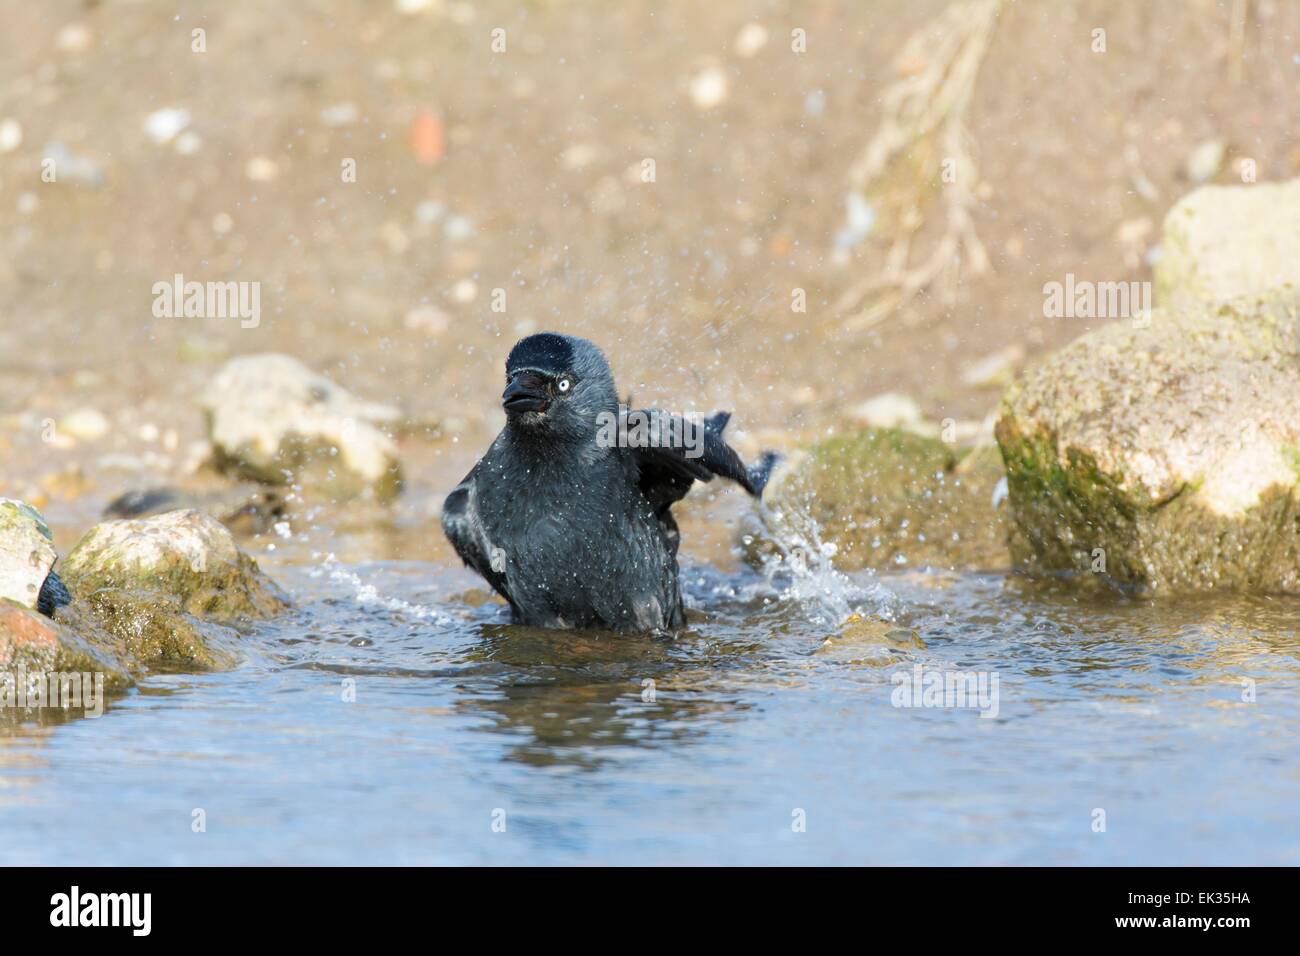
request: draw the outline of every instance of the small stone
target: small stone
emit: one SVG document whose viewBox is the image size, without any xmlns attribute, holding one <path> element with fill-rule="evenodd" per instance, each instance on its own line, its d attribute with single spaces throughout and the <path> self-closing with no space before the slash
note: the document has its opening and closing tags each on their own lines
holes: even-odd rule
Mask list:
<svg viewBox="0 0 1300 956">
<path fill-rule="evenodd" d="M 5 118 L 0 124 L 0 153 L 10 153 L 17 149 L 23 141 L 23 129 L 21 124 L 18 120 L 11 118 Z"/>
<path fill-rule="evenodd" d="M 189 126 L 191 117 L 188 111 L 180 108 L 162 108 L 151 113 L 145 118 L 144 125 L 145 131 L 154 142 L 160 145 L 171 142 L 176 136 Z"/>
<path fill-rule="evenodd" d="M 403 255 L 410 247 L 412 241 L 399 222 L 393 221 L 388 221 L 381 226 L 380 235 L 388 249 L 393 255 Z"/>
<path fill-rule="evenodd" d="M 733 48 L 736 54 L 743 58 L 750 58 L 758 54 L 767 44 L 769 37 L 768 31 L 763 25 L 751 21 L 741 28 L 734 41 Z"/>
<path fill-rule="evenodd" d="M 415 210 L 415 220 L 422 225 L 434 225 L 443 217 L 445 210 L 444 204 L 431 200 L 419 203 Z"/>
<path fill-rule="evenodd" d="M 86 52 L 94 46 L 94 34 L 83 24 L 74 23 L 63 26 L 56 36 L 55 46 L 58 51 L 73 54 Z"/>
<path fill-rule="evenodd" d="M 1193 183 L 1200 184 L 1212 179 L 1222 168 L 1226 152 L 1226 142 L 1218 137 L 1199 143 L 1189 154 L 1186 160 L 1186 174 Z"/>
<path fill-rule="evenodd" d="M 470 304 L 476 299 L 478 292 L 477 284 L 471 279 L 466 278 L 459 281 L 452 288 L 451 293 L 453 300 L 460 304 Z"/>
<path fill-rule="evenodd" d="M 567 148 L 561 156 L 561 162 L 564 168 L 572 171 L 576 171 L 586 168 L 599 160 L 602 154 L 602 150 L 599 144 L 587 142 L 575 144 Z"/>
<path fill-rule="evenodd" d="M 202 139 L 198 134 L 191 130 L 186 130 L 175 138 L 173 145 L 178 154 L 188 156 L 196 154 L 202 148 Z"/>
<path fill-rule="evenodd" d="M 689 89 L 691 99 L 697 109 L 705 111 L 715 108 L 725 102 L 729 95 L 729 79 L 723 68 L 717 65 L 711 65 L 701 70 L 691 79 Z"/>
<path fill-rule="evenodd" d="M 61 418 L 57 424 L 57 430 L 75 439 L 82 441 L 94 441 L 104 437 L 111 429 L 111 423 L 103 413 L 96 409 L 87 407 L 76 410 Z"/>
<path fill-rule="evenodd" d="M 851 417 L 869 427 L 883 428 L 906 427 L 923 421 L 923 414 L 918 404 L 909 396 L 899 393 L 890 392 L 879 395 L 852 408 L 849 413 Z"/>
<path fill-rule="evenodd" d="M 447 330 L 450 323 L 449 316 L 442 310 L 433 305 L 425 304 L 412 309 L 407 312 L 404 319 L 404 326 L 409 330 L 423 332 L 430 335 L 439 335 Z"/>
<path fill-rule="evenodd" d="M 249 180 L 256 182 L 269 182 L 278 178 L 280 170 L 276 162 L 271 158 L 264 156 L 257 156 L 249 159 L 245 167 L 245 174 Z"/>
<path fill-rule="evenodd" d="M 461 241 L 472 237 L 475 231 L 472 222 L 464 216 L 452 216 L 447 219 L 444 225 L 444 235 L 451 241 Z"/>
<path fill-rule="evenodd" d="M 817 392 L 811 385 L 805 384 L 793 389 L 789 394 L 789 399 L 793 405 L 802 407 L 811 405 L 815 403 L 817 399 Z"/>
<path fill-rule="evenodd" d="M 344 101 L 321 110 L 321 119 L 328 127 L 339 127 L 355 123 L 359 117 L 359 111 L 355 103 Z"/>
</svg>

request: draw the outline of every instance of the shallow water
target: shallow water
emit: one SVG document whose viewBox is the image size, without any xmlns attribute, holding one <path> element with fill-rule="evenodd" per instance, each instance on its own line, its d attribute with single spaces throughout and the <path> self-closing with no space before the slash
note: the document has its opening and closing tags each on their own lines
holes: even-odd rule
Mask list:
<svg viewBox="0 0 1300 956">
<path fill-rule="evenodd" d="M 507 625 L 500 604 L 482 600 L 472 575 L 421 561 L 344 564 L 328 559 L 278 564 L 262 563 L 297 596 L 297 610 L 246 638 L 247 662 L 229 674 L 151 677 L 102 716 L 0 736 L 0 844 L 4 863 L 176 864 L 181 863 L 866 863 L 1231 864 L 1300 862 L 1300 772 L 1291 743 L 1300 713 L 1300 602 L 1238 597 L 1153 604 L 1002 576 L 928 573 L 846 579 L 825 569 L 772 575 L 689 566 L 684 573 L 692 625 L 676 638 L 546 632 Z M 970 707 L 898 707 L 896 675 L 909 675 L 972 670 L 997 677 L 996 717 Z M 844 606 L 894 618 L 895 630 L 851 626 L 829 643 Z M 206 815 L 206 832 L 191 831 L 196 808 Z M 1242 701 L 1245 678 L 1254 680 L 1255 703 Z"/>
</svg>

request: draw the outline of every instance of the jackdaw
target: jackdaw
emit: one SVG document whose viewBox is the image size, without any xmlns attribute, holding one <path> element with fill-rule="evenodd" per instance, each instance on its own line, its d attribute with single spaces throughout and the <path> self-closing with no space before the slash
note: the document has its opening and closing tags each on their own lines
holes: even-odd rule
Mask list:
<svg viewBox="0 0 1300 956">
<path fill-rule="evenodd" d="M 694 482 L 727 477 L 758 498 L 776 459 L 770 452 L 749 469 L 722 436 L 730 413 L 720 413 L 702 421 L 654 410 L 631 412 L 619 405 L 612 374 L 603 353 L 590 340 L 543 332 L 520 340 L 508 355 L 503 402 L 508 422 L 487 451 L 442 505 L 442 528 L 462 559 L 509 603 L 516 623 L 555 628 L 597 627 L 643 631 L 678 628 L 685 624 L 677 567 L 678 529 L 669 508 L 686 495 Z M 636 430 L 627 431 L 628 419 L 636 420 Z"/>
</svg>

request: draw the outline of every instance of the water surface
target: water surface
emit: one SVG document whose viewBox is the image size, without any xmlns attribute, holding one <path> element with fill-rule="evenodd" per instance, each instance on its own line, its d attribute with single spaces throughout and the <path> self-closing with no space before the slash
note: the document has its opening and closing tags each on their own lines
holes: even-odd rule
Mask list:
<svg viewBox="0 0 1300 956">
<path fill-rule="evenodd" d="M 1299 602 L 1252 597 L 1154 603 L 1006 576 L 928 572 L 846 579 L 827 571 L 763 574 L 691 564 L 683 574 L 692 609 L 690 629 L 674 637 L 564 633 L 513 627 L 468 573 L 425 562 L 264 559 L 263 564 L 296 596 L 296 610 L 245 638 L 246 663 L 228 674 L 151 676 L 102 716 L 0 735 L 0 855 L 7 864 L 757 863 L 1184 864 L 1300 862 L 1300 774 L 1293 741 L 1300 710 Z M 997 716 L 969 707 L 898 707 L 896 676 L 916 673 L 978 672 L 998 678 Z M 839 624 L 846 610 L 892 618 L 895 630 Z M 205 812 L 206 832 L 192 832 L 195 809 Z"/>
</svg>

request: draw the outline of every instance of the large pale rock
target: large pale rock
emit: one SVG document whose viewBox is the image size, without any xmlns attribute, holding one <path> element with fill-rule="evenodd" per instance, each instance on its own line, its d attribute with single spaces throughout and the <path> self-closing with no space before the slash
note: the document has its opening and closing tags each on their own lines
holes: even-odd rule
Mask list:
<svg viewBox="0 0 1300 956">
<path fill-rule="evenodd" d="M 33 609 L 37 608 L 42 589 L 57 558 L 50 530 L 39 512 L 24 503 L 10 499 L 0 499 L 0 599 L 8 599 Z"/>
<path fill-rule="evenodd" d="M 1034 369 L 1007 392 L 995 431 L 1006 463 L 1012 512 L 1028 546 L 1018 557 L 1043 570 L 1102 571 L 1115 580 L 1160 591 L 1225 588 L 1300 593 L 1300 299 L 1283 291 L 1209 307 L 1183 297 L 1181 311 L 1156 310 L 1149 327 L 1118 321 L 1084 336 Z"/>
<path fill-rule="evenodd" d="M 401 488 L 400 466 L 395 442 L 375 425 L 396 420 L 397 410 L 361 400 L 288 355 L 262 354 L 233 359 L 221 369 L 200 398 L 216 463 L 220 469 L 271 485 L 299 481 L 339 495 L 367 490 L 383 500 L 393 497 Z"/>
<path fill-rule="evenodd" d="M 160 593 L 175 599 L 186 613 L 219 621 L 272 615 L 287 606 L 287 600 L 251 558 L 239 549 L 229 530 L 213 518 L 193 509 L 134 520 L 107 521 L 90 529 L 62 564 L 62 576 L 76 597 L 85 600 L 101 589 Z"/>
<path fill-rule="evenodd" d="M 1157 302 L 1177 310 L 1197 302 L 1219 303 L 1245 297 L 1300 289 L 1300 177 L 1287 182 L 1205 187 L 1193 191 L 1177 203 L 1166 216 L 1160 257 L 1155 269 Z"/>
</svg>

